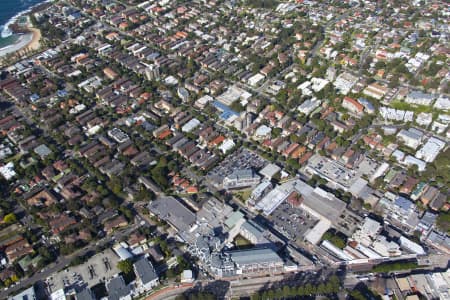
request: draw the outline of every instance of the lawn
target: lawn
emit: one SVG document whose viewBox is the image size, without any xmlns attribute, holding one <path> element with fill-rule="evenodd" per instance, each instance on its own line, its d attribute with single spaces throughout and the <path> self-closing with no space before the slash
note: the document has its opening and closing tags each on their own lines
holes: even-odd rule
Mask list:
<svg viewBox="0 0 450 300">
<path fill-rule="evenodd" d="M 244 204 L 247 201 L 251 194 L 252 190 L 250 189 L 244 189 L 246 190 L 241 190 L 234 192 L 235 197 L 242 201 Z"/>
<path fill-rule="evenodd" d="M 434 181 L 438 184 L 444 186 L 448 186 L 450 183 L 450 148 L 445 151 L 440 153 L 435 160 L 435 161 L 428 165 L 426 170 L 422 175 L 422 180 L 430 181 Z"/>
<path fill-rule="evenodd" d="M 234 243 L 238 249 L 243 249 L 248 248 L 253 246 L 253 244 L 242 236 L 241 235 L 237 235 L 235 239 L 234 238 Z"/>
<path fill-rule="evenodd" d="M 10 157 L 5 160 L 5 164 L 11 162 L 11 161 L 16 162 L 24 155 L 22 153 L 18 153 L 15 155 Z"/>
<path fill-rule="evenodd" d="M 418 264 L 415 262 L 406 262 L 402 261 L 404 262 L 394 262 L 384 263 L 374 266 L 372 270 L 374 272 L 379 272 L 384 273 L 396 271 L 406 270 L 410 270 L 414 269 L 418 267 Z"/>
<path fill-rule="evenodd" d="M 327 240 L 337 247 L 341 249 L 343 249 L 346 245 L 346 239 L 344 235 L 340 233 L 330 230 L 329 230 L 322 236 L 322 240 Z"/>
<path fill-rule="evenodd" d="M 416 114 L 422 113 L 423 112 L 428 113 L 432 113 L 440 110 L 435 109 L 431 106 L 410 104 L 402 101 L 395 101 L 390 104 L 391 108 L 402 110 L 412 111 Z"/>
</svg>

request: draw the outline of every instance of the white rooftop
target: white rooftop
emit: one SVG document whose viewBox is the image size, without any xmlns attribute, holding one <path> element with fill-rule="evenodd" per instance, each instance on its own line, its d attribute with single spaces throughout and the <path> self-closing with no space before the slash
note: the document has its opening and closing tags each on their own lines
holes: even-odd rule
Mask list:
<svg viewBox="0 0 450 300">
<path fill-rule="evenodd" d="M 271 178 L 281 170 L 281 168 L 275 164 L 269 163 L 271 164 L 269 164 L 259 171 L 259 173 L 265 177 L 270 179 Z"/>
<path fill-rule="evenodd" d="M 265 125 L 262 125 L 256 130 L 255 135 L 258 136 L 262 137 L 267 135 L 271 133 L 271 128 Z"/>
<path fill-rule="evenodd" d="M 0 173 L 6 180 L 10 180 L 11 179 L 15 176 L 16 176 L 16 172 L 14 170 L 14 166 L 13 162 L 9 162 L 9 163 L 1 167 L 0 168 Z"/>
<path fill-rule="evenodd" d="M 288 185 L 284 184 L 282 185 L 277 187 L 268 193 L 262 200 L 257 203 L 256 208 L 257 209 L 263 211 L 263 213 L 267 216 L 271 214 L 284 200 L 288 197 L 291 190 L 291 186 L 289 183 Z"/>
<path fill-rule="evenodd" d="M 201 123 L 198 119 L 194 118 L 188 122 L 181 128 L 182 132 L 190 132 L 201 124 Z"/>
<path fill-rule="evenodd" d="M 445 148 L 446 144 L 445 142 L 434 137 L 431 137 L 423 147 L 418 150 L 415 156 L 420 159 L 422 159 L 427 162 L 433 162 L 441 150 Z"/>
<path fill-rule="evenodd" d="M 225 153 L 229 150 L 233 148 L 235 145 L 234 141 L 231 139 L 226 139 L 219 147 L 220 150 L 224 153 Z"/>
</svg>

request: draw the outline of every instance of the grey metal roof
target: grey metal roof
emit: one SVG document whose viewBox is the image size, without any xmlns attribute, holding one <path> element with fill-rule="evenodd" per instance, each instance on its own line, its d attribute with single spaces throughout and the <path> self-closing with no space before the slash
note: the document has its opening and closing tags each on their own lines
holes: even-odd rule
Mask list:
<svg viewBox="0 0 450 300">
<path fill-rule="evenodd" d="M 92 293 L 90 289 L 86 288 L 76 294 L 76 299 L 79 300 L 95 300 L 95 298 Z"/>
<path fill-rule="evenodd" d="M 258 239 L 259 239 L 263 238 L 264 232 L 265 230 L 260 226 L 254 222 L 250 220 L 242 224 L 242 228 L 246 230 L 252 234 Z"/>
<path fill-rule="evenodd" d="M 256 176 L 253 171 L 254 170 L 248 169 L 239 169 L 234 171 L 227 177 L 230 179 L 239 179 L 252 178 Z"/>
<path fill-rule="evenodd" d="M 437 218 L 437 214 L 435 214 L 431 212 L 427 211 L 422 217 L 421 219 L 421 223 L 426 224 L 426 225 L 431 226 L 435 223 Z"/>
<path fill-rule="evenodd" d="M 169 196 L 170 197 L 161 197 L 151 202 L 149 206 L 149 210 L 153 213 L 157 215 L 162 219 L 168 222 L 174 226 L 177 230 L 181 231 L 189 229 L 191 225 L 195 223 L 196 217 L 194 213 L 173 197 Z"/>
<path fill-rule="evenodd" d="M 412 208 L 414 204 L 409 200 L 401 196 L 398 196 L 395 201 L 395 205 L 403 210 L 407 212 L 408 211 Z"/>
<path fill-rule="evenodd" d="M 158 278 L 158 277 L 153 266 L 147 258 L 143 257 L 134 263 L 134 267 L 138 277 L 139 277 L 143 284 L 153 281 Z"/>
<path fill-rule="evenodd" d="M 49 149 L 46 145 L 42 144 L 43 145 L 40 145 L 34 149 L 34 152 L 40 156 L 43 157 L 47 156 L 52 153 L 51 149 Z"/>
<path fill-rule="evenodd" d="M 235 211 L 226 219 L 225 224 L 228 228 L 231 228 L 235 226 L 239 220 L 243 218 L 244 216 L 244 214 L 240 211 Z"/>
<path fill-rule="evenodd" d="M 260 174 L 268 178 L 272 178 L 275 174 L 279 172 L 281 169 L 280 167 L 274 164 L 268 164 L 268 165 L 263 168 L 263 169 L 259 171 Z"/>
<path fill-rule="evenodd" d="M 429 234 L 428 239 L 430 242 L 444 246 L 447 248 L 450 248 L 450 237 L 444 233 L 442 233 L 435 231 L 433 231 Z"/>
<path fill-rule="evenodd" d="M 333 195 L 324 191 L 319 188 L 314 188 L 300 180 L 297 180 L 292 183 L 294 188 L 299 194 L 303 196 L 303 204 L 312 209 L 327 219 L 332 222 L 337 222 L 342 212 L 346 207 L 346 203 L 337 198 Z"/>
<path fill-rule="evenodd" d="M 130 290 L 128 286 L 125 283 L 121 275 L 113 278 L 108 282 L 107 286 L 108 296 L 108 300 L 120 300 L 121 297 L 124 297 L 130 294 Z"/>
<path fill-rule="evenodd" d="M 422 138 L 423 134 L 421 131 L 417 130 L 413 129 L 415 128 L 411 128 L 407 130 L 403 129 L 399 132 L 399 135 L 403 135 L 408 137 L 409 138 L 416 140 L 418 140 Z"/>
<path fill-rule="evenodd" d="M 411 99 L 427 99 L 431 100 L 435 99 L 435 96 L 431 94 L 420 92 L 422 91 L 413 91 L 409 93 L 407 97 Z"/>
<path fill-rule="evenodd" d="M 12 300 L 32 300 L 36 299 L 36 297 L 34 287 L 30 287 L 30 288 L 16 295 L 9 298 L 7 299 Z"/>
<path fill-rule="evenodd" d="M 256 249 L 242 250 L 227 252 L 231 256 L 231 260 L 239 266 L 258 263 L 262 264 L 265 263 L 283 263 L 282 259 L 276 254 L 276 252 L 268 248 L 263 248 L 261 249 Z"/>
</svg>

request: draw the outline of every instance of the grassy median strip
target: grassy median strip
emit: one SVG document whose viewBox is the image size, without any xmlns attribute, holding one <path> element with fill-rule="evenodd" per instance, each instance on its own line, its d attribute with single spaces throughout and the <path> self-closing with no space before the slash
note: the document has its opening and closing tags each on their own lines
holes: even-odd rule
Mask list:
<svg viewBox="0 0 450 300">
<path fill-rule="evenodd" d="M 396 262 L 392 263 L 383 263 L 373 267 L 372 271 L 374 272 L 385 273 L 395 271 L 406 270 L 415 269 L 419 267 L 417 263 L 415 262 Z"/>
</svg>

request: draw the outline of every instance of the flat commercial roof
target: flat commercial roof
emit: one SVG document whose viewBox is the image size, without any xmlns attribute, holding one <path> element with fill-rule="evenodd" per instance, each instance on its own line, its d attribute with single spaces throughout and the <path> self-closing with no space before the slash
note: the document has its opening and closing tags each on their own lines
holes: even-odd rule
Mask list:
<svg viewBox="0 0 450 300">
<path fill-rule="evenodd" d="M 220 95 L 216 97 L 218 101 L 226 105 L 230 105 L 234 102 L 238 100 L 242 95 L 249 94 L 246 91 L 236 86 L 230 86 L 225 92 Z"/>
<path fill-rule="evenodd" d="M 66 299 L 64 289 L 60 289 L 54 292 L 50 295 L 50 300 L 64 300 Z"/>
<path fill-rule="evenodd" d="M 71 267 L 65 270 L 52 274 L 52 278 L 48 280 L 48 285 L 51 292 L 56 293 L 60 290 L 63 291 L 63 296 L 61 299 L 65 300 L 64 291 L 65 283 L 70 286 L 79 284 L 79 280 L 86 284 L 86 288 L 94 286 L 101 282 L 106 281 L 118 274 L 120 270 L 116 267 L 119 260 L 118 256 L 114 253 L 112 249 L 108 249 L 100 253 L 96 254 L 83 264 Z M 74 274 L 80 275 L 75 278 L 69 275 L 66 279 L 67 274 Z"/>
<path fill-rule="evenodd" d="M 249 220 L 242 224 L 241 228 L 249 232 L 259 239 L 263 238 L 264 236 L 264 229 L 253 221 Z"/>
<path fill-rule="evenodd" d="M 370 218 L 366 218 L 362 227 L 361 226 L 361 231 L 368 235 L 373 236 L 375 236 L 379 231 L 381 227 L 381 224 L 378 222 Z"/>
<path fill-rule="evenodd" d="M 360 196 L 366 187 L 368 182 L 365 180 L 361 178 L 359 178 L 351 185 L 349 190 L 351 194 L 358 197 L 359 196 Z"/>
<path fill-rule="evenodd" d="M 261 210 L 262 210 L 265 215 L 267 216 L 271 214 L 288 196 L 289 192 L 283 189 L 283 186 L 278 186 L 278 187 L 269 192 L 261 201 L 257 203 L 256 208 L 256 209 Z"/>
<path fill-rule="evenodd" d="M 219 111 L 222 111 L 222 114 L 220 114 L 220 117 L 225 120 L 229 119 L 231 117 L 235 116 L 235 117 L 239 116 L 239 114 L 224 104 L 218 101 L 214 101 L 213 104 Z"/>
<path fill-rule="evenodd" d="M 148 207 L 151 212 L 156 215 L 160 218 L 168 222 L 173 226 L 179 231 L 187 230 L 196 222 L 196 215 L 192 212 L 180 202 L 172 196 L 168 196 L 166 197 L 160 197 L 150 203 Z"/>
<path fill-rule="evenodd" d="M 262 181 L 257 187 L 253 189 L 252 194 L 252 195 L 256 195 L 258 196 L 262 194 L 270 185 L 271 187 L 271 182 L 269 181 Z"/>
<path fill-rule="evenodd" d="M 258 172 L 262 175 L 267 178 L 271 178 L 277 173 L 281 170 L 281 168 L 275 164 L 270 163 L 261 170 Z"/>
<path fill-rule="evenodd" d="M 311 230 L 306 233 L 305 238 L 306 240 L 315 245 L 319 243 L 323 235 L 329 230 L 331 226 L 331 222 L 328 220 L 320 220 Z"/>
<path fill-rule="evenodd" d="M 408 278 L 396 278 L 397 283 L 401 292 L 409 291 L 411 288 L 409 283 L 407 279 Z"/>
<path fill-rule="evenodd" d="M 34 287 L 30 287 L 29 289 L 25 290 L 22 292 L 8 299 L 12 300 L 23 300 L 30 299 L 28 300 L 36 299 L 36 297 Z"/>
<path fill-rule="evenodd" d="M 132 258 L 133 256 L 127 249 L 119 245 L 119 246 L 114 248 L 115 253 L 119 256 L 120 260 L 126 260 Z"/>
<path fill-rule="evenodd" d="M 258 263 L 262 264 L 265 263 L 283 263 L 283 260 L 278 256 L 276 252 L 271 249 L 267 248 L 260 249 L 256 249 L 242 250 L 227 252 L 231 257 L 232 261 L 239 266 Z"/>
<path fill-rule="evenodd" d="M 409 250 L 419 255 L 425 255 L 426 253 L 424 249 L 418 244 L 402 236 L 400 238 L 400 245 L 408 250 Z"/>
<path fill-rule="evenodd" d="M 322 247 L 323 247 L 339 258 L 346 261 L 350 261 L 354 258 L 350 256 L 327 240 L 326 240 L 322 242 Z"/>
<path fill-rule="evenodd" d="M 238 221 L 242 219 L 244 216 L 244 214 L 243 213 L 239 211 L 234 211 L 225 222 L 225 225 L 230 229 L 236 225 Z"/>
<path fill-rule="evenodd" d="M 333 195 L 319 188 L 315 188 L 300 180 L 292 180 L 277 187 L 266 195 L 255 207 L 260 210 L 267 216 L 271 214 L 289 195 L 291 192 L 295 191 L 302 196 L 303 200 L 302 205 L 307 207 L 331 222 L 336 222 L 346 207 L 346 203 L 340 200 Z"/>
<path fill-rule="evenodd" d="M 331 222 L 337 221 L 344 210 L 347 204 L 337 198 L 332 194 L 325 191 L 319 188 L 314 188 L 306 183 L 300 180 L 293 181 L 293 184 L 295 189 L 299 194 L 303 196 L 303 200 L 302 205 L 308 207 L 327 219 Z"/>
<path fill-rule="evenodd" d="M 308 161 L 307 167 L 312 173 L 316 173 L 320 176 L 325 178 L 333 183 L 338 185 L 345 190 L 348 190 L 349 188 L 354 182 L 358 178 L 355 171 L 349 169 L 336 161 L 330 159 L 316 154 L 311 157 Z"/>
</svg>

